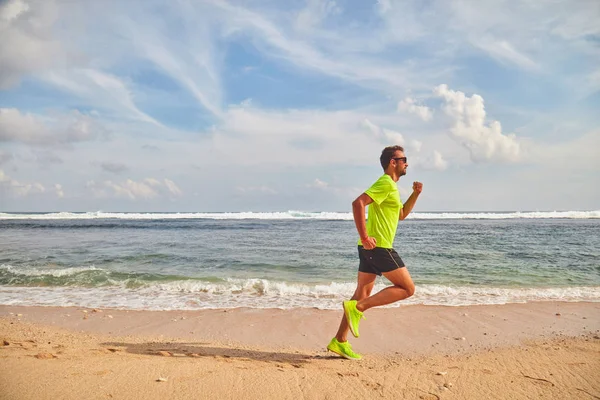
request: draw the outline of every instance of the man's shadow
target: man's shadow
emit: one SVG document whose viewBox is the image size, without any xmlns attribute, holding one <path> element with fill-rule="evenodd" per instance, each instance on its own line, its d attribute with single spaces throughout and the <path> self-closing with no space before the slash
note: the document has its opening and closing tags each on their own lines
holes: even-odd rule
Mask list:
<svg viewBox="0 0 600 400">
<path fill-rule="evenodd" d="M 338 357 L 333 357 L 326 354 L 308 354 L 284 352 L 273 352 L 227 347 L 216 347 L 203 343 L 161 342 L 136 343 L 110 342 L 100 343 L 112 352 L 124 351 L 131 354 L 157 356 L 185 357 L 198 358 L 206 358 L 248 360 L 254 360 L 268 362 L 286 363 L 297 367 L 300 365 L 316 359 L 341 359 Z"/>
</svg>

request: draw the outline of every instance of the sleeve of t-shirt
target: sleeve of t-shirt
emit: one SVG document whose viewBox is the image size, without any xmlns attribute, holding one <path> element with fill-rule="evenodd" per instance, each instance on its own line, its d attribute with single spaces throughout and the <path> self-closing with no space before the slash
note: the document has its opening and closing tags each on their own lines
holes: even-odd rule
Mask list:
<svg viewBox="0 0 600 400">
<path fill-rule="evenodd" d="M 380 205 L 388 196 L 392 190 L 391 182 L 389 180 L 379 179 L 368 189 L 364 192 L 377 204 Z"/>
</svg>

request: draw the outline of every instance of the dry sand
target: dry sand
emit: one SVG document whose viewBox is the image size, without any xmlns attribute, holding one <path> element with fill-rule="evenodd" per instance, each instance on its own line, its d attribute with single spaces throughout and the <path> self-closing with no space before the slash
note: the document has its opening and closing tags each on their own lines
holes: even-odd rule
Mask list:
<svg viewBox="0 0 600 400">
<path fill-rule="evenodd" d="M 0 306 L 0 399 L 300 399 L 368 399 L 372 398 L 421 399 L 600 399 L 600 303 L 543 302 L 495 306 L 446 307 L 438 306 L 405 306 L 398 308 L 369 310 L 361 326 L 361 337 L 350 341 L 365 358 L 360 361 L 344 360 L 323 350 L 337 328 L 341 312 L 308 309 L 288 310 L 264 310 L 250 309 L 183 311 L 151 311 L 97 310 L 74 308 Z"/>
</svg>

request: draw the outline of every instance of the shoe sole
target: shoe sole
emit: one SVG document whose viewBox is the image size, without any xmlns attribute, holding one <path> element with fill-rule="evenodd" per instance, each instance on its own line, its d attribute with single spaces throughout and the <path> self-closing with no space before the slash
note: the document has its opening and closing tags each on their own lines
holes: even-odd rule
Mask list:
<svg viewBox="0 0 600 400">
<path fill-rule="evenodd" d="M 353 358 L 349 357 L 342 353 L 340 353 L 331 349 L 327 348 L 328 351 L 338 355 L 348 360 L 350 360 L 357 361 L 361 359 L 359 358 Z"/>
<path fill-rule="evenodd" d="M 349 313 L 346 307 L 346 305 L 347 304 L 343 303 L 343 307 L 345 315 L 349 328 L 351 332 L 355 338 L 358 338 L 359 336 L 354 330 L 350 321 Z"/>
</svg>

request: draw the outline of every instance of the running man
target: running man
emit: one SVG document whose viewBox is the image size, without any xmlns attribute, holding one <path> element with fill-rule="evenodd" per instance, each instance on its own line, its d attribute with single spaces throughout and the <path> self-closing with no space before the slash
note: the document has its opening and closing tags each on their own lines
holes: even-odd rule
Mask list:
<svg viewBox="0 0 600 400">
<path fill-rule="evenodd" d="M 412 210 L 423 186 L 420 182 L 413 182 L 413 192 L 403 206 L 396 184 L 401 176 L 405 175 L 408 163 L 402 146 L 391 146 L 383 149 L 380 160 L 384 173 L 367 191 L 359 196 L 352 204 L 354 220 L 360 238 L 358 242 L 359 264 L 357 287 L 351 300 L 343 302 L 344 314 L 337 333 L 326 348 L 348 359 L 362 359 L 361 355 L 353 351 L 347 337 L 349 328 L 355 337 L 359 338 L 359 323 L 365 311 L 371 308 L 388 304 L 408 298 L 414 294 L 415 287 L 410 275 L 402 260 L 393 248 L 393 243 L 399 219 L 404 220 Z M 371 296 L 376 278 L 382 274 L 393 284 Z M 365 216 L 365 209 L 369 205 L 367 222 Z"/>
</svg>

